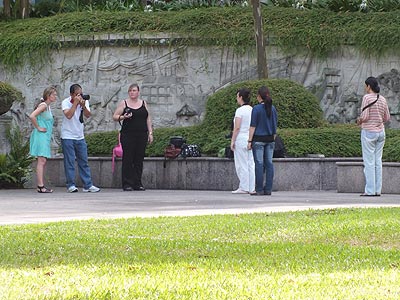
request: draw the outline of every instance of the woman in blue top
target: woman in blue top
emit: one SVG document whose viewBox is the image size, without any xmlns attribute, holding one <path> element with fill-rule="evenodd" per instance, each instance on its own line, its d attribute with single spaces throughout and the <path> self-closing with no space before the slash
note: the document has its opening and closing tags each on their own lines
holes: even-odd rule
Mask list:
<svg viewBox="0 0 400 300">
<path fill-rule="evenodd" d="M 277 126 L 278 118 L 276 108 L 272 105 L 272 101 L 269 90 L 266 86 L 262 86 L 258 91 L 257 98 L 259 104 L 253 107 L 249 132 L 248 149 L 252 149 L 255 163 L 255 188 L 256 192 L 250 195 L 271 195 L 274 172 L 274 168 L 272 160 L 275 144 L 275 139 L 277 131 Z M 264 171 L 266 176 L 265 183 L 264 182 Z"/>
<path fill-rule="evenodd" d="M 51 157 L 51 141 L 54 119 L 49 105 L 57 100 L 57 90 L 53 87 L 47 87 L 43 93 L 43 97 L 40 102 L 29 116 L 34 128 L 31 134 L 30 141 L 30 155 L 37 157 L 36 175 L 37 177 L 37 192 L 42 193 L 51 193 L 54 191 L 44 186 L 44 171 L 47 159 Z"/>
</svg>

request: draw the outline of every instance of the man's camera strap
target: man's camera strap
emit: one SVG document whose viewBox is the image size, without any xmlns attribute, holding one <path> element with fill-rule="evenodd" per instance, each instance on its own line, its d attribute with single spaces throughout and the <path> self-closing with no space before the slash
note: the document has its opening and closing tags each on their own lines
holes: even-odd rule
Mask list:
<svg viewBox="0 0 400 300">
<path fill-rule="evenodd" d="M 79 121 L 82 123 L 84 123 L 83 113 L 83 109 L 81 109 L 80 116 L 79 117 Z"/>
</svg>

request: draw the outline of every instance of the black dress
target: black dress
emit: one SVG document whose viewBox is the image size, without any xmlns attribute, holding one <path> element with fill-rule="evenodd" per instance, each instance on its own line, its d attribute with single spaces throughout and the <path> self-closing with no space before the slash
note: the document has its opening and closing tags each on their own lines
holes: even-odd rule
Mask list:
<svg viewBox="0 0 400 300">
<path fill-rule="evenodd" d="M 145 106 L 145 102 L 142 100 L 142 106 L 137 109 L 130 108 L 132 112 L 132 117 L 128 119 L 123 120 L 121 131 L 121 144 L 123 149 L 122 166 L 122 189 L 130 189 L 138 190 L 143 189 L 143 185 L 141 181 L 143 169 L 143 164 L 148 138 L 148 131 L 147 124 L 148 112 Z M 125 107 L 128 107 L 126 101 L 125 102 Z"/>
</svg>

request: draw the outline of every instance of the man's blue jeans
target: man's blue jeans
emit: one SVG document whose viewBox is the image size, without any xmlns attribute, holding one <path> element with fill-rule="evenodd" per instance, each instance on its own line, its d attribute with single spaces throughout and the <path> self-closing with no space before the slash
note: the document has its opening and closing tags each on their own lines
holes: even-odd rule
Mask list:
<svg viewBox="0 0 400 300">
<path fill-rule="evenodd" d="M 363 129 L 361 132 L 362 156 L 363 156 L 365 180 L 366 182 L 364 193 L 371 195 L 381 194 L 382 186 L 382 159 L 383 149 L 385 141 L 385 131 L 377 132 L 368 131 Z"/>
<path fill-rule="evenodd" d="M 84 139 L 80 140 L 65 139 L 61 139 L 62 147 L 64 158 L 64 167 L 66 179 L 66 184 L 67 188 L 75 185 L 75 159 L 77 160 L 79 173 L 81 179 L 83 183 L 83 188 L 88 189 L 93 185 L 92 183 L 90 169 L 88 164 L 87 145 Z"/>
<path fill-rule="evenodd" d="M 274 168 L 272 160 L 275 142 L 266 143 L 264 142 L 253 142 L 252 147 L 255 164 L 255 181 L 256 179 L 255 188 L 256 192 L 259 193 L 271 192 L 272 188 L 274 173 Z M 265 185 L 264 182 L 264 172 L 265 174 Z"/>
</svg>

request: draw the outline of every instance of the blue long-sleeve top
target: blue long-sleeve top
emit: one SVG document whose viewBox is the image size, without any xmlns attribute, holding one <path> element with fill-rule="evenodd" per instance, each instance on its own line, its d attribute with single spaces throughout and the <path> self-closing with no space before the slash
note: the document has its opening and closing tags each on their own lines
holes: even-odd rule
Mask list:
<svg viewBox="0 0 400 300">
<path fill-rule="evenodd" d="M 276 109 L 272 104 L 271 118 L 268 118 L 263 103 L 260 103 L 253 107 L 250 126 L 255 128 L 254 135 L 261 136 L 273 135 L 277 133 L 277 127 L 278 117 Z"/>
</svg>

